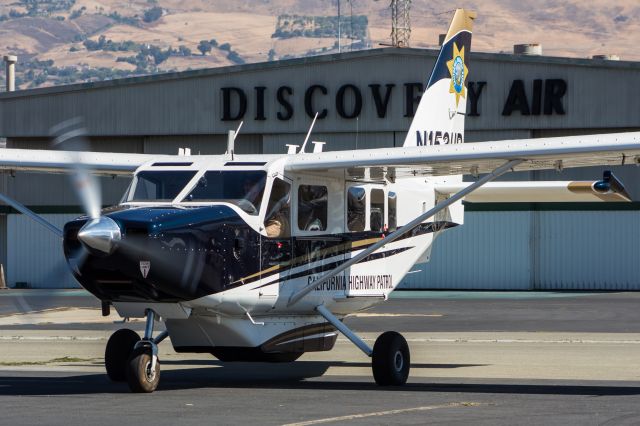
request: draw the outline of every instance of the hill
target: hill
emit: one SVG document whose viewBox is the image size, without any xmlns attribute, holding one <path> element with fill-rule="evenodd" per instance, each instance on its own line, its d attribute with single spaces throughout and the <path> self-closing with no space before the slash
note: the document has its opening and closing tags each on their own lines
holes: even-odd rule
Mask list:
<svg viewBox="0 0 640 426">
<path fill-rule="evenodd" d="M 243 2 L 187 0 L 0 0 L 0 51 L 19 55 L 18 86 L 25 88 L 170 71 L 264 61 L 338 51 L 337 33 L 341 31 L 341 49 L 365 49 L 389 42 L 390 14 L 387 1 L 367 0 L 342 1 L 342 19 L 336 19 L 336 1 L 313 2 L 306 0 L 247 0 Z M 616 54 L 627 60 L 640 60 L 636 46 L 640 32 L 640 6 L 636 0 L 593 0 L 587 3 L 570 0 L 561 3 L 545 0 L 532 5 L 513 0 L 466 1 L 464 6 L 479 11 L 473 46 L 475 51 L 511 52 L 513 44 L 535 42 L 542 43 L 545 56 L 589 57 L 596 54 Z M 411 12 L 412 27 L 411 46 L 436 48 L 439 33 L 444 31 L 451 16 L 451 3 L 443 0 L 413 0 Z"/>
</svg>

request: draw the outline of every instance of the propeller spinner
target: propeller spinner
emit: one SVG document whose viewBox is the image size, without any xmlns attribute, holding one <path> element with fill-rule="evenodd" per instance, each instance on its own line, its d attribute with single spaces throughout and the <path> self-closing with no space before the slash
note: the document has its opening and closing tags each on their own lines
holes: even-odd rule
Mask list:
<svg viewBox="0 0 640 426">
<path fill-rule="evenodd" d="M 87 247 L 103 254 L 111 254 L 115 246 L 113 242 L 121 240 L 121 232 L 120 228 L 115 221 L 108 217 L 104 216 L 88 221 L 79 231 L 77 237 Z"/>
</svg>

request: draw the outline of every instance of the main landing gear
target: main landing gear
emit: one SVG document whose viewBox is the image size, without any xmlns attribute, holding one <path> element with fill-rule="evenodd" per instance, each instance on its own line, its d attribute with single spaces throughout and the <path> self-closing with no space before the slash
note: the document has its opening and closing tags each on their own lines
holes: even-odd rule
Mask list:
<svg viewBox="0 0 640 426">
<path fill-rule="evenodd" d="M 105 365 L 108 377 L 115 382 L 127 382 L 132 392 L 141 393 L 151 393 L 157 388 L 160 378 L 160 364 L 158 360 L 158 344 L 169 336 L 167 331 L 160 333 L 156 338 L 152 338 L 156 315 L 150 308 L 146 313 L 146 324 L 144 336 L 141 340 L 137 333 L 129 329 L 122 329 L 115 332 L 108 341 L 105 352 Z"/>
<path fill-rule="evenodd" d="M 327 309 L 323 304 L 315 308 L 324 318 L 336 328 L 368 356 L 372 358 L 372 367 L 374 379 L 379 386 L 395 386 L 404 385 L 408 379 L 410 368 L 410 353 L 408 345 L 406 341 L 402 335 L 393 331 L 389 331 L 384 333 L 378 337 L 372 349 Z"/>
</svg>

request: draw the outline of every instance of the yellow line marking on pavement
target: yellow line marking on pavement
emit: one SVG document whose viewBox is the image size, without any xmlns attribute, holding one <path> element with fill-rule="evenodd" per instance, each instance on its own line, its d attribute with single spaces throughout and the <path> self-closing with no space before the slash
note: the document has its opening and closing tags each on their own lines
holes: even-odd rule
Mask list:
<svg viewBox="0 0 640 426">
<path fill-rule="evenodd" d="M 348 315 L 348 317 L 442 317 L 442 314 L 419 314 L 397 313 L 357 313 Z"/>
<path fill-rule="evenodd" d="M 450 343 L 473 344 L 481 343 L 484 344 L 490 343 L 503 344 L 609 344 L 632 345 L 636 345 L 640 344 L 640 340 L 605 340 L 583 339 L 562 339 L 558 340 L 536 339 L 490 339 L 444 338 L 406 338 L 406 342 L 423 343 Z M 350 342 L 348 339 L 340 337 L 336 340 L 341 343 Z M 361 338 L 362 340 L 374 342 L 377 338 Z"/>
<path fill-rule="evenodd" d="M 410 408 L 384 411 L 365 413 L 335 417 L 306 421 L 302 422 L 286 424 L 282 426 L 307 426 L 326 423 L 339 422 L 358 419 L 383 416 L 413 412 L 422 411 L 426 411 L 449 408 L 478 406 L 480 403 L 470 402 L 459 402 L 455 403 L 445 404 L 440 405 L 426 406 Z"/>
</svg>

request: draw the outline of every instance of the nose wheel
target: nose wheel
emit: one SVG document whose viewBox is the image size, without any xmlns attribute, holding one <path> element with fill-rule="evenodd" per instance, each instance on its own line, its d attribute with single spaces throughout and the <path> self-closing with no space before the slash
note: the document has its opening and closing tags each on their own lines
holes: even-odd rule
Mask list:
<svg viewBox="0 0 640 426">
<path fill-rule="evenodd" d="M 156 390 L 160 380 L 160 364 L 155 354 L 146 347 L 138 347 L 130 356 L 127 367 L 127 382 L 132 392 L 137 393 L 150 393 Z"/>
<path fill-rule="evenodd" d="M 145 334 L 142 340 L 134 331 L 127 329 L 118 330 L 109 339 L 105 352 L 105 365 L 109 378 L 116 382 L 127 382 L 132 392 L 137 393 L 149 393 L 155 391 L 160 381 L 160 364 L 158 358 L 158 344 L 168 337 L 168 331 L 161 332 L 157 337 L 153 339 L 154 323 L 157 315 L 150 309 L 146 311 L 146 321 Z"/>
</svg>

